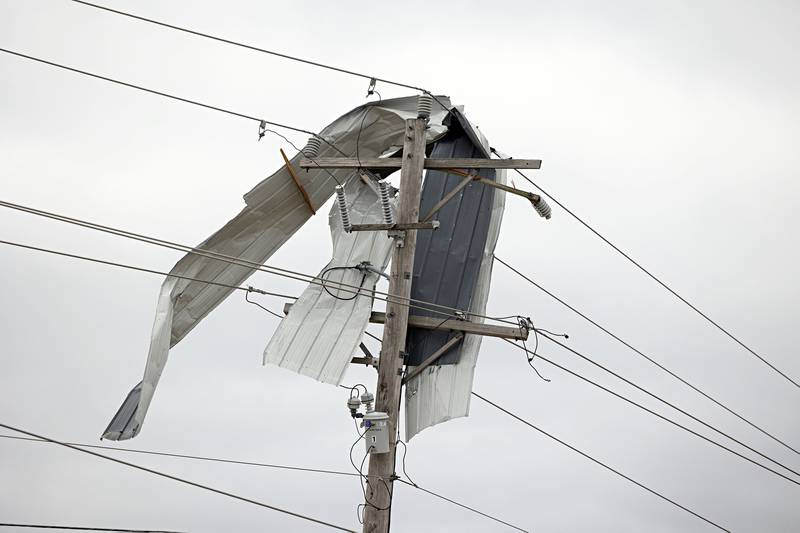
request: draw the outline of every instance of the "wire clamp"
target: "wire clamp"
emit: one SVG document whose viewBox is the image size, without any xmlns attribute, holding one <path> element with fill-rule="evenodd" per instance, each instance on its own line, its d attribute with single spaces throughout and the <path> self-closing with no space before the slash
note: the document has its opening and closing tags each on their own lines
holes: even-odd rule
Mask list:
<svg viewBox="0 0 800 533">
<path fill-rule="evenodd" d="M 377 82 L 378 81 L 374 78 L 370 78 L 369 85 L 367 91 L 366 97 L 368 97 L 374 94 Z"/>
<path fill-rule="evenodd" d="M 388 280 L 390 279 L 389 275 L 375 267 L 368 261 L 363 261 L 355 266 L 356 269 L 365 274 L 368 273 L 373 273 L 385 278 Z"/>
<path fill-rule="evenodd" d="M 256 288 L 252 286 L 247 286 L 247 292 L 249 293 L 253 292 L 266 295 L 267 294 L 264 290 Z"/>
<path fill-rule="evenodd" d="M 266 130 L 266 122 L 265 120 L 261 120 L 259 125 L 258 140 L 259 141 L 265 136 Z"/>
<path fill-rule="evenodd" d="M 400 248 L 404 247 L 406 235 L 406 230 L 387 230 L 387 234 L 389 238 L 393 238 L 395 241 L 396 248 Z"/>
</svg>

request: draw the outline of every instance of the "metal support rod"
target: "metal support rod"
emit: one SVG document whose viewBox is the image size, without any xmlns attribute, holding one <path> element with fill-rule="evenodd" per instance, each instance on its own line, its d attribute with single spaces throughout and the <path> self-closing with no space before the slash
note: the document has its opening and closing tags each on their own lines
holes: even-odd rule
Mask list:
<svg viewBox="0 0 800 533">
<path fill-rule="evenodd" d="M 410 372 L 406 376 L 403 380 L 403 384 L 407 383 L 419 374 L 443 355 L 451 349 L 463 339 L 464 335 L 463 333 L 458 333 L 423 361 Z"/>
<path fill-rule="evenodd" d="M 399 298 L 388 301 L 386 309 L 386 320 L 378 371 L 378 383 L 376 389 L 376 410 L 387 413 L 389 417 L 387 430 L 390 438 L 389 453 L 370 454 L 364 517 L 363 533 L 388 533 L 391 513 L 391 497 L 395 472 L 396 437 L 402 385 L 401 381 L 403 366 L 401 354 L 405 349 L 409 311 L 409 307 L 399 302 L 410 296 L 417 231 L 409 230 L 403 246 L 395 248 L 393 252 L 389 292 Z M 407 119 L 401 171 L 398 224 L 412 224 L 418 222 L 423 166 L 425 159 L 425 133 L 426 121 L 422 119 Z"/>
<path fill-rule="evenodd" d="M 534 203 L 539 202 L 541 198 L 539 195 L 502 184 L 496 182 L 479 176 L 476 177 L 462 170 L 451 168 L 447 168 L 446 172 L 465 177 L 473 177 L 477 181 L 485 185 L 499 189 L 509 193 L 524 197 Z"/>
<path fill-rule="evenodd" d="M 431 209 L 422 219 L 423 223 L 429 221 L 433 216 L 438 211 L 470 183 L 478 178 L 477 175 L 467 174 L 467 176 L 460 182 L 436 204 Z"/>
</svg>

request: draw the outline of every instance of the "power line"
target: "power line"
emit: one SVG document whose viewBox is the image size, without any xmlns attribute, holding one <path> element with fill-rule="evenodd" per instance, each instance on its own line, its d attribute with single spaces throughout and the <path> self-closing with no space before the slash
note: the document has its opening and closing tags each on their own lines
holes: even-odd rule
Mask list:
<svg viewBox="0 0 800 533">
<path fill-rule="evenodd" d="M 51 529 L 75 531 L 88 531 L 111 532 L 138 533 L 180 533 L 173 531 L 147 529 L 146 530 L 138 529 L 128 529 L 96 527 L 76 526 L 33 524 L 11 523 L 0 523 L 0 527 L 30 528 L 41 529 Z"/>
<path fill-rule="evenodd" d="M 412 487 L 431 495 L 480 515 L 519 531 L 527 532 L 528 531 L 519 527 L 473 508 L 453 500 L 442 495 L 419 486 L 406 480 L 398 478 L 396 481 Z"/>
<path fill-rule="evenodd" d="M 518 169 L 514 169 L 516 172 L 580 223 L 626 259 L 674 296 L 723 333 L 757 358 L 778 374 L 800 389 L 800 384 L 779 369 L 723 327 L 678 293 L 625 252 L 618 247 L 554 197 Z"/>
<path fill-rule="evenodd" d="M 0 423 L 0 427 L 12 431 L 43 440 L 90 455 L 159 476 L 225 496 L 292 516 L 332 528 L 337 530 L 346 531 L 353 533 L 358 533 L 353 530 L 330 523 L 305 515 L 270 505 L 263 502 L 218 489 L 159 471 L 88 450 L 77 446 L 62 442 L 15 427 L 6 424 Z"/>
<path fill-rule="evenodd" d="M 7 49 L 0 48 L 1 52 L 80 74 L 138 90 L 171 99 L 235 116 L 271 125 L 276 127 L 306 134 L 319 138 L 327 143 L 326 141 L 313 132 L 291 126 L 270 121 L 257 117 L 241 113 L 196 101 L 131 83 L 126 82 L 79 69 Z"/>
<path fill-rule="evenodd" d="M 454 318 L 469 316 L 497 321 L 516 326 L 517 322 L 505 319 L 508 317 L 493 317 L 465 312 L 459 309 L 431 302 L 398 296 L 388 293 L 341 282 L 321 280 L 316 276 L 236 257 L 210 250 L 204 250 L 186 245 L 95 223 L 0 200 L 0 206 L 106 233 L 154 245 L 204 257 L 234 265 L 244 267 L 295 280 L 318 285 L 333 285 L 346 292 L 354 292 L 370 296 L 383 301 L 393 300 L 400 304 Z"/>
<path fill-rule="evenodd" d="M 715 527 L 723 531 L 730 533 L 728 529 L 688 508 L 626 475 L 614 468 L 582 451 L 515 414 L 473 391 L 471 394 L 491 406 L 503 412 L 513 418 L 555 441 L 630 482 L 673 505 Z"/>
<path fill-rule="evenodd" d="M 265 463 L 246 461 L 212 457 L 166 452 L 151 451 L 121 447 L 117 447 L 70 442 L 64 443 L 77 447 L 99 449 L 149 455 L 222 463 L 278 469 L 335 475 L 357 476 L 358 474 L 351 472 L 286 465 Z M 0 435 L 0 438 L 32 442 L 50 443 L 52 442 L 44 439 L 6 435 Z"/>
<path fill-rule="evenodd" d="M 188 280 L 248 292 L 255 292 L 261 294 L 296 300 L 298 297 L 270 292 L 252 287 L 244 287 L 179 275 L 169 273 L 138 266 L 99 259 L 91 257 L 68 253 L 4 240 L 0 240 L 0 244 L 8 245 L 12 246 L 46 253 L 112 266 L 137 271 Z"/>
<path fill-rule="evenodd" d="M 289 60 L 329 70 L 365 79 L 414 90 L 430 94 L 430 91 L 423 88 L 399 82 L 322 63 L 255 46 L 209 34 L 145 17 L 80 0 L 72 0 L 73 2 L 120 15 L 130 18 L 164 27 L 231 45 L 267 54 Z"/>
<path fill-rule="evenodd" d="M 724 531 L 728 531 L 717 524 L 638 482 L 561 440 L 496 404 L 472 391 L 471 394 L 556 441 L 642 488 L 718 528 Z M 800 484 L 796 481 L 732 450 L 667 418 L 600 385 L 556 363 L 537 353 L 536 356 L 556 367 L 634 405 L 687 431 L 738 456 L 796 484 Z M 651 393 L 634 384 L 601 366 L 605 370 L 654 397 Z M 514 346 L 521 349 L 530 354 L 529 350 L 507 339 L 503 339 Z M 690 417 L 695 417 L 657 397 L 655 397 Z M 765 456 L 764 457 L 770 460 L 792 472 L 795 471 Z M 723 434 L 732 440 L 739 442 L 726 434 Z M 763 455 L 741 443 L 739 443 L 755 452 Z M 600 365 L 589 360 L 598 366 Z M 548 335 L 548 339 L 552 340 Z"/>
<path fill-rule="evenodd" d="M 80 0 L 72 0 L 73 2 L 176 30 L 261 52 L 287 59 L 338 72 L 424 92 L 433 96 L 431 92 L 422 88 L 337 67 L 253 46 L 162 22 Z M 583 225 L 647 275 L 718 329 L 791 383 L 800 389 L 800 384 L 787 375 L 704 313 L 592 227 L 518 169 L 514 170 Z M 179 97 L 84 71 L 24 54 L 0 48 L 0 51 L 78 73 L 192 104 L 279 127 L 308 134 L 320 138 L 313 132 L 265 120 Z"/>
<path fill-rule="evenodd" d="M 278 464 L 256 462 L 167 452 L 145 450 L 70 442 L 65 442 L 71 446 L 83 448 L 89 448 L 140 454 L 211 462 L 278 469 L 301 472 L 343 476 L 359 476 L 359 473 L 353 472 Z M 518 527 L 486 513 L 413 483 L 408 482 L 401 478 L 396 480 L 405 483 L 412 487 L 480 515 L 521 531 L 525 531 Z M 11 435 L 0 435 L 1 438 L 29 442 L 52 444 L 54 442 L 41 438 L 24 437 Z"/>
<path fill-rule="evenodd" d="M 751 421 L 708 394 L 674 372 L 641 351 L 559 297 L 518 270 L 495 255 L 493 258 L 502 264 L 522 278 L 582 318 L 654 365 L 726 411 L 773 440 L 797 454 L 800 454 L 798 450 Z"/>
<path fill-rule="evenodd" d="M 800 482 L 785 475 L 699 433 L 641 404 L 622 395 L 545 357 L 539 353 L 535 353 L 507 339 L 502 339 L 515 347 L 544 361 L 626 402 L 699 438 L 784 479 L 800 487 Z M 726 433 L 719 430 L 689 413 L 604 367 L 596 363 L 587 357 L 581 355 L 581 357 L 615 376 L 643 392 L 698 422 L 794 474 L 800 476 L 800 473 L 752 448 Z M 565 348 L 567 347 L 543 333 L 538 333 Z"/>
</svg>

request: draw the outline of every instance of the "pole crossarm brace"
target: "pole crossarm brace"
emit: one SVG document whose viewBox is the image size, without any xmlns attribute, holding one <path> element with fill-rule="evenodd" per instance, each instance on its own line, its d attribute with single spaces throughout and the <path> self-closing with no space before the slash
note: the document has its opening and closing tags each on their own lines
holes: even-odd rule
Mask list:
<svg viewBox="0 0 800 533">
<path fill-rule="evenodd" d="M 471 178 L 475 181 L 504 191 L 513 194 L 529 199 L 531 202 L 536 203 L 540 201 L 541 197 L 537 194 L 526 191 L 502 184 L 486 178 L 456 169 L 448 168 L 447 172 L 467 178 Z"/>
<path fill-rule="evenodd" d="M 445 170 L 454 168 L 473 169 L 540 169 L 542 160 L 537 159 L 499 159 L 477 158 L 424 158 L 423 168 Z M 383 158 L 361 158 L 321 157 L 312 160 L 307 158 L 300 159 L 299 167 L 305 169 L 317 168 L 338 169 L 400 169 L 404 158 L 397 157 Z"/>
<path fill-rule="evenodd" d="M 465 334 L 472 334 L 516 340 L 528 340 L 528 331 L 524 328 L 504 326 L 497 326 L 463 320 L 455 318 L 444 320 L 440 317 L 428 317 L 424 316 L 410 315 L 408 319 L 408 326 L 424 329 L 439 330 L 447 330 L 461 332 Z M 382 312 L 372 312 L 370 319 L 370 323 L 383 324 L 386 322 L 386 314 Z"/>
<path fill-rule="evenodd" d="M 429 356 L 421 363 L 408 373 L 403 379 L 402 383 L 405 384 L 418 375 L 432 364 L 443 355 L 451 349 L 463 339 L 464 335 L 463 333 L 459 332 L 442 346 Z"/>
</svg>

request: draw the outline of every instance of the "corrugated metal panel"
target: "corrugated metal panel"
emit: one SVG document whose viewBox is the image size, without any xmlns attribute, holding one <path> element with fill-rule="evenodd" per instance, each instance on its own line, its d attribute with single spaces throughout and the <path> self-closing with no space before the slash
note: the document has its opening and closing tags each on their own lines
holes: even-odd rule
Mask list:
<svg viewBox="0 0 800 533">
<path fill-rule="evenodd" d="M 423 231 L 418 233 L 411 295 L 413 299 L 465 310 L 469 308 L 477 280 L 490 220 L 495 189 L 473 181 L 442 208 L 435 217 L 441 223 L 437 231 Z M 456 120 L 446 136 L 435 143 L 431 157 L 444 158 L 486 157 L 483 148 L 474 144 L 462 125 Z M 410 328 L 407 339 L 408 364 L 417 365 L 447 342 L 453 334 L 447 332 Z M 448 193 L 462 181 L 464 177 L 439 171 L 427 171 L 422 192 L 420 213 L 424 215 Z M 438 364 L 452 364 L 458 361 L 462 342 L 438 359 Z M 411 314 L 416 315 L 447 318 L 434 312 L 412 308 Z M 494 181 L 495 169 L 484 169 L 478 174 Z"/>
<path fill-rule="evenodd" d="M 168 356 L 169 348 L 175 345 L 212 310 L 231 293 L 231 289 L 167 277 L 161 288 L 144 378 L 127 397 L 102 436 L 114 440 L 129 439 L 138 434 Z M 245 195 L 246 207 L 232 220 L 197 248 L 262 264 L 312 216 L 302 196 L 284 167 L 267 178 Z M 403 143 L 405 120 L 416 116 L 416 97 L 406 97 L 362 106 L 344 115 L 322 131 L 320 135 L 349 156 L 354 155 L 358 139 L 360 156 L 373 157 L 397 150 Z M 239 266 L 189 253 L 174 266 L 170 273 L 233 285 L 241 285 L 255 270 L 251 268 Z M 332 195 L 334 183 L 325 171 L 313 169 L 298 174 L 315 207 L 321 206 Z M 431 127 L 427 132 L 429 142 L 443 135 L 448 129 L 442 124 L 446 111 L 436 107 L 431 118 Z M 341 155 L 324 143 L 319 156 Z M 351 171 L 332 171 L 341 182 L 345 182 Z M 450 106 L 447 97 L 438 97 L 444 104 Z M 291 160 L 295 165 L 300 161 L 298 155 Z"/>
<path fill-rule="evenodd" d="M 408 383 L 405 389 L 405 410 L 406 440 L 410 439 L 425 428 L 459 417 L 468 416 L 475 368 L 483 336 L 467 334 L 461 344 L 459 361 L 455 364 L 443 365 L 432 365 Z M 493 200 L 491 218 L 471 303 L 468 309 L 470 313 L 485 314 L 490 286 L 494 252 L 501 226 L 505 202 L 505 193 L 497 190 Z M 506 183 L 505 171 L 499 170 L 496 176 L 498 183 Z"/>
<path fill-rule="evenodd" d="M 344 374 L 368 324 L 373 302 L 372 295 L 355 295 L 345 289 L 337 289 L 335 284 L 324 287 L 317 284 L 309 284 L 300 297 L 293 305 L 287 317 L 283 319 L 270 340 L 264 353 L 264 362 L 274 364 L 320 381 L 337 385 L 342 381 Z M 353 268 L 339 269 L 343 267 L 353 267 L 365 261 L 384 272 L 389 260 L 394 242 L 384 232 L 343 232 L 338 206 L 333 205 L 329 217 L 329 221 L 333 243 L 333 257 L 317 278 L 362 287 L 368 290 L 373 290 L 379 276 L 375 273 L 366 274 Z M 351 223 L 356 224 L 383 223 L 382 207 L 375 190 L 356 177 L 346 187 Z"/>
</svg>

